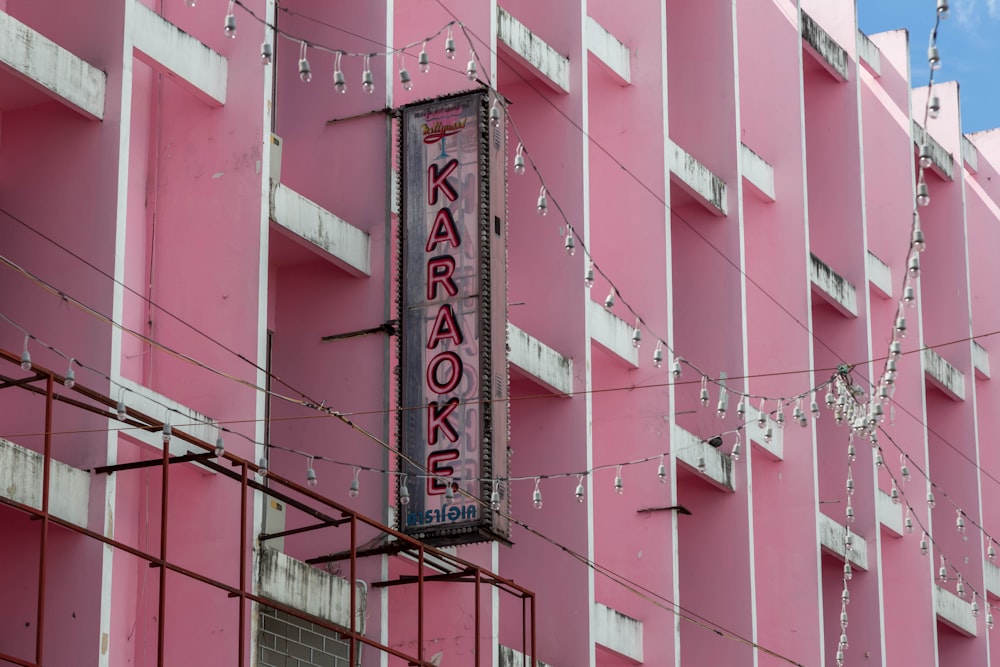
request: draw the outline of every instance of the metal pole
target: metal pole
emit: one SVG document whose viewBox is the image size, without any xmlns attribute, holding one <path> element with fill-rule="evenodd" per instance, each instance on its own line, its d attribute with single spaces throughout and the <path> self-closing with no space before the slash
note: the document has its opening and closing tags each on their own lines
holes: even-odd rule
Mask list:
<svg viewBox="0 0 1000 667">
<path fill-rule="evenodd" d="M 480 613 L 481 597 L 480 587 L 481 581 L 481 573 L 478 568 L 475 572 L 475 609 L 474 640 L 475 662 L 475 667 L 480 667 L 481 637 L 481 611 Z"/>
<path fill-rule="evenodd" d="M 424 665 L 424 649 L 423 645 L 424 627 L 424 575 L 423 571 L 424 561 L 424 546 L 421 544 L 418 548 L 418 620 L 417 657 L 420 665 Z"/>
<path fill-rule="evenodd" d="M 44 649 L 44 620 L 46 585 L 47 538 L 49 523 L 49 494 L 50 484 L 52 417 L 53 409 L 53 378 L 50 373 L 46 380 L 45 427 L 42 484 L 39 571 L 36 628 L 36 644 L 35 659 L 38 664 L 42 665 Z"/>
<path fill-rule="evenodd" d="M 356 625 L 357 603 L 356 597 L 357 593 L 357 549 L 356 536 L 357 524 L 356 517 L 352 514 L 350 524 L 350 622 L 349 626 L 351 633 L 351 640 L 349 650 L 349 659 L 350 667 L 357 667 L 357 643 L 354 637 L 356 630 Z"/>
<path fill-rule="evenodd" d="M 165 620 L 167 563 L 167 532 L 168 516 L 170 453 L 169 441 L 162 444 L 162 469 L 160 545 L 159 578 L 158 628 L 157 667 L 165 667 L 164 657 L 165 647 Z"/>
<path fill-rule="evenodd" d="M 531 624 L 531 665 L 536 666 L 536 625 L 535 602 L 535 597 L 533 593 L 530 596 Z"/>
<path fill-rule="evenodd" d="M 248 488 L 248 470 L 245 460 L 241 465 L 241 519 L 239 527 L 240 531 L 240 545 L 239 560 L 240 564 L 239 603 L 239 630 L 238 663 L 239 667 L 245 667 L 246 621 L 246 574 L 247 542 L 246 527 L 248 508 L 247 492 Z"/>
</svg>

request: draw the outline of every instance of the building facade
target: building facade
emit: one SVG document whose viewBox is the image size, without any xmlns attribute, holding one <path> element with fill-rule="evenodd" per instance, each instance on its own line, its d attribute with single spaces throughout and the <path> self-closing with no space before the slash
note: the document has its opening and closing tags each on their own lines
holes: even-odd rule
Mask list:
<svg viewBox="0 0 1000 667">
<path fill-rule="evenodd" d="M 989 369 L 1000 317 L 994 292 L 1000 274 L 1000 131 L 962 134 L 957 82 L 910 89 L 909 37 L 904 31 L 863 35 L 850 0 L 482 1 L 162 0 L 0 0 L 0 591 L 0 666 L 152 665 L 785 665 L 986 665 L 999 663 L 992 625 L 999 606 L 1000 452 L 990 445 L 1000 412 Z M 503 250 L 482 268 L 505 268 L 507 289 L 491 316 L 507 318 L 503 380 L 482 399 L 509 420 L 509 440 L 490 453 L 506 472 L 400 466 L 398 415 L 426 407 L 400 404 L 402 369 L 400 289 L 415 277 L 400 258 L 400 203 L 415 194 L 401 177 L 400 107 L 469 91 L 484 91 L 483 137 L 506 165 L 488 189 Z M 426 492 L 447 505 L 454 494 L 510 527 L 509 538 L 452 545 L 397 531 L 409 498 Z M 928 29 L 941 17 L 927 2 Z"/>
</svg>

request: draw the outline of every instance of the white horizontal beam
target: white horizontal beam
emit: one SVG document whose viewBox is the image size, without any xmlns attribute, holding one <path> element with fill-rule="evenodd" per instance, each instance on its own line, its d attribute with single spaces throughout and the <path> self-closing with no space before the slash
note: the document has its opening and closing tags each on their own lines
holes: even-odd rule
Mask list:
<svg viewBox="0 0 1000 667">
<path fill-rule="evenodd" d="M 138 58 L 160 72 L 181 83 L 212 106 L 225 105 L 228 74 L 228 64 L 226 58 L 205 45 L 137 0 L 133 0 L 133 32 L 134 48 Z"/>
<path fill-rule="evenodd" d="M 99 120 L 103 119 L 106 90 L 106 74 L 33 29 L 4 12 L 0 10 L 0 64 L 28 80 L 58 100 L 89 118 Z"/>
<path fill-rule="evenodd" d="M 832 36 L 828 33 L 806 13 L 801 11 L 801 37 L 808 47 L 807 49 L 834 78 L 842 82 L 846 81 L 848 77 L 848 52 L 834 40 Z"/>
<path fill-rule="evenodd" d="M 929 382 L 938 388 L 949 397 L 956 401 L 965 401 L 965 380 L 964 375 L 961 371 L 931 349 L 924 349 L 922 354 L 925 375 Z"/>
<path fill-rule="evenodd" d="M 773 167 L 751 149 L 744 144 L 741 144 L 741 166 L 743 176 L 751 187 L 751 191 L 756 194 L 758 198 L 766 202 L 774 202 L 776 197 Z"/>
<path fill-rule="evenodd" d="M 961 152 L 963 161 L 969 172 L 974 174 L 978 172 L 978 151 L 976 147 L 968 137 L 963 134 L 961 138 Z"/>
<path fill-rule="evenodd" d="M 954 157 L 922 127 L 914 120 L 911 124 L 911 129 L 914 143 L 919 150 L 923 143 L 929 144 L 931 161 L 931 170 L 943 178 L 949 180 L 953 180 L 954 176 Z"/>
<path fill-rule="evenodd" d="M 535 657 L 531 660 L 530 666 L 526 661 L 523 653 L 507 646 L 500 644 L 498 646 L 498 663 L 499 667 L 550 667 L 546 664 Z"/>
<path fill-rule="evenodd" d="M 937 585 L 934 585 L 934 601 L 936 613 L 939 619 L 964 635 L 973 637 L 977 636 L 977 628 L 976 617 L 972 615 L 969 601 L 959 598 L 956 594 Z"/>
<path fill-rule="evenodd" d="M 44 457 L 41 453 L 25 448 L 10 441 L 0 438 L 0 496 L 36 509 L 42 510 L 42 496 Z M 50 465 L 49 512 L 57 517 L 86 529 L 88 521 L 91 474 L 52 459 Z"/>
<path fill-rule="evenodd" d="M 891 299 L 893 295 L 891 268 L 869 250 L 867 253 L 867 262 L 868 276 L 871 286 L 875 288 L 877 294 L 885 299 Z"/>
<path fill-rule="evenodd" d="M 586 37 L 588 50 L 621 85 L 631 85 L 631 57 L 630 50 L 609 31 L 594 19 L 588 15 Z"/>
<path fill-rule="evenodd" d="M 674 423 L 671 432 L 671 452 L 677 460 L 684 463 L 714 485 L 726 491 L 735 491 L 735 475 L 731 458 L 720 450 L 713 447 L 693 434 Z M 705 471 L 699 471 L 700 461 L 703 457 L 705 465 Z"/>
<path fill-rule="evenodd" d="M 864 33 L 859 29 L 857 32 L 857 39 L 858 57 L 861 62 L 868 66 L 872 73 L 876 76 L 881 76 L 881 52 L 874 42 Z"/>
<path fill-rule="evenodd" d="M 984 567 L 984 579 L 986 591 L 996 597 L 1000 597 L 1000 568 L 988 559 L 984 559 L 983 563 Z"/>
<path fill-rule="evenodd" d="M 535 382 L 555 394 L 567 396 L 573 392 L 573 361 L 512 324 L 508 322 L 507 329 L 509 352 L 509 363 L 517 368 Z"/>
<path fill-rule="evenodd" d="M 990 379 L 990 361 L 988 351 L 977 342 L 973 341 L 973 348 L 972 355 L 974 368 L 976 377 L 980 379 Z"/>
<path fill-rule="evenodd" d="M 847 316 L 852 317 L 858 317 L 856 288 L 837 273 L 814 254 L 810 252 L 810 279 L 815 291 L 838 311 Z"/>
<path fill-rule="evenodd" d="M 843 560 L 848 553 L 845 546 L 846 528 L 820 511 L 818 515 L 821 548 Z M 863 537 L 852 531 L 853 541 L 853 547 L 850 553 L 850 560 L 852 564 L 863 570 L 868 571 L 867 542 Z"/>
<path fill-rule="evenodd" d="M 271 183 L 270 217 L 280 227 L 290 232 L 298 239 L 306 241 L 308 246 L 354 276 L 370 276 L 370 236 L 302 195 L 281 184 Z"/>
<path fill-rule="evenodd" d="M 311 566 L 270 548 L 261 546 L 257 551 L 257 579 L 261 596 L 338 625 L 350 627 L 351 584 L 345 579 Z M 355 626 L 359 633 L 364 633 L 366 616 L 364 612 L 367 592 L 365 584 L 359 581 L 356 599 Z"/>
<path fill-rule="evenodd" d="M 608 312 L 602 305 L 592 300 L 588 300 L 587 316 L 592 339 L 606 349 L 620 358 L 633 367 L 638 367 L 638 355 L 639 351 L 632 343 L 633 327 L 623 320 L 612 313 Z"/>
<path fill-rule="evenodd" d="M 498 41 L 505 46 L 536 74 L 544 82 L 557 92 L 570 93 L 570 64 L 569 59 L 561 55 L 503 8 L 497 6 L 497 33 Z"/>
<path fill-rule="evenodd" d="M 894 503 L 889 495 L 880 489 L 877 495 L 877 515 L 879 522 L 893 534 L 898 537 L 903 536 L 904 530 L 901 504 Z"/>
<path fill-rule="evenodd" d="M 638 663 L 643 663 L 643 625 L 642 621 L 627 616 L 610 607 L 595 601 L 593 605 L 594 639 L 595 643 Z"/>
<path fill-rule="evenodd" d="M 670 152 L 671 175 L 675 177 L 678 184 L 715 215 L 724 216 L 728 215 L 727 188 L 726 184 L 707 167 L 671 140 L 668 141 Z"/>
<path fill-rule="evenodd" d="M 214 420 L 178 402 L 135 382 L 130 379 L 122 377 L 117 380 L 117 385 L 125 389 L 119 395 L 128 408 L 160 421 L 170 421 L 172 428 L 208 443 L 214 443 L 218 435 L 218 428 Z M 127 427 L 123 434 L 146 445 L 162 451 L 162 433 Z M 172 438 L 169 447 L 171 456 L 179 456 L 191 452 L 202 453 L 188 443 L 178 438 Z"/>
</svg>

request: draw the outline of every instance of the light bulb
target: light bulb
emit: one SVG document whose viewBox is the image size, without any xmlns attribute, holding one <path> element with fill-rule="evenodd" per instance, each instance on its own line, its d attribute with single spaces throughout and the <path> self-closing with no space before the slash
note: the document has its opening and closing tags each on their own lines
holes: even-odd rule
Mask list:
<svg viewBox="0 0 1000 667">
<path fill-rule="evenodd" d="M 853 577 L 853 571 L 849 561 L 845 561 L 843 572 L 843 576 L 844 580 L 851 580 Z"/>
<path fill-rule="evenodd" d="M 934 509 L 936 505 L 936 501 L 933 492 L 929 491 L 927 494 L 927 504 L 930 509 Z"/>
<path fill-rule="evenodd" d="M 638 318 L 631 337 L 632 345 L 636 349 L 640 347 L 641 343 L 642 335 L 639 326 L 640 323 Z"/>
<path fill-rule="evenodd" d="M 411 499 L 409 490 L 407 485 L 405 476 L 400 482 L 399 493 L 399 501 L 401 506 L 407 506 L 410 502 Z"/>
<path fill-rule="evenodd" d="M 357 498 L 359 494 L 359 481 L 357 477 L 356 477 L 351 480 L 349 488 L 349 496 L 352 498 Z"/>
<path fill-rule="evenodd" d="M 818 420 L 820 416 L 820 410 L 819 405 L 814 394 L 811 400 L 810 405 L 810 412 L 812 413 L 814 420 Z"/>
<path fill-rule="evenodd" d="M 848 446 L 847 451 L 847 456 L 849 461 L 853 463 L 856 459 L 856 450 L 852 441 Z"/>
<path fill-rule="evenodd" d="M 662 347 L 662 341 L 657 341 L 657 345 L 654 351 L 653 356 L 653 366 L 656 368 L 661 368 L 663 363 L 663 359 L 664 357 Z"/>
<path fill-rule="evenodd" d="M 957 510 L 956 527 L 957 531 L 961 534 L 964 534 L 966 530 L 966 525 L 963 514 L 961 510 Z"/>
<path fill-rule="evenodd" d="M 225 450 L 224 442 L 222 434 L 220 430 L 215 443 L 214 453 L 217 458 L 220 458 L 224 456 Z"/>
<path fill-rule="evenodd" d="M 615 303 L 615 289 L 612 287 L 609 293 L 604 302 L 604 306 L 605 310 L 610 311 L 614 307 Z"/>
<path fill-rule="evenodd" d="M 891 501 L 895 504 L 900 504 L 900 496 L 899 491 L 894 482 L 893 483 L 890 492 L 890 497 Z"/>
<path fill-rule="evenodd" d="M 929 168 L 933 162 L 931 151 L 931 147 L 929 143 L 923 143 L 920 148 L 919 157 L 919 165 L 923 168 Z"/>
<path fill-rule="evenodd" d="M 992 541 L 991 541 L 988 547 L 987 552 L 987 558 L 991 561 L 995 561 L 997 553 L 994 545 Z"/>
<path fill-rule="evenodd" d="M 124 398 L 120 398 L 117 403 L 116 411 L 118 419 L 122 421 L 126 419 L 127 415 L 127 410 L 126 405 L 123 399 Z"/>
<path fill-rule="evenodd" d="M 845 551 L 853 551 L 854 541 L 854 537 L 849 528 L 848 528 L 845 534 L 844 541 Z"/>
<path fill-rule="evenodd" d="M 525 161 L 523 155 L 523 144 L 519 143 L 518 144 L 514 158 L 513 167 L 514 175 L 523 175 L 525 172 Z"/>
<path fill-rule="evenodd" d="M 667 473 L 663 455 L 661 455 L 660 460 L 658 467 L 657 475 L 660 483 L 666 483 Z"/>
<path fill-rule="evenodd" d="M 979 611 L 979 607 L 974 594 L 970 606 L 970 611 L 973 616 L 977 618 Z"/>
<path fill-rule="evenodd" d="M 914 254 L 910 258 L 907 271 L 909 277 L 914 279 L 919 277 L 920 269 L 920 264 L 918 255 Z"/>
<path fill-rule="evenodd" d="M 268 471 L 268 465 L 266 457 L 262 456 L 258 462 L 258 472 L 262 477 L 267 475 Z"/>
<path fill-rule="evenodd" d="M 937 12 L 941 19 L 947 19 L 949 16 L 949 9 L 948 0 L 937 0 Z"/>
<path fill-rule="evenodd" d="M 891 357 L 896 358 L 900 357 L 902 352 L 901 347 L 901 343 L 895 340 L 891 342 L 889 352 Z"/>
<path fill-rule="evenodd" d="M 853 509 L 852 505 L 848 504 L 845 510 L 845 518 L 848 523 L 853 523 L 855 519 L 855 512 Z"/>
<path fill-rule="evenodd" d="M 737 439 L 730 453 L 730 457 L 733 462 L 738 461 L 741 453 L 741 442 Z"/>
<path fill-rule="evenodd" d="M 929 65 L 931 70 L 939 70 L 942 64 L 940 56 L 936 46 L 933 45 L 928 48 L 927 56 Z"/>
<path fill-rule="evenodd" d="M 586 268 L 584 277 L 585 287 L 589 289 L 593 286 L 595 278 L 595 273 L 593 261 L 591 260 Z"/>
<path fill-rule="evenodd" d="M 309 465 L 306 472 L 306 481 L 308 486 L 312 488 L 317 486 L 318 482 L 317 476 L 315 471 L 313 467 Z M 357 494 L 352 493 L 352 497 Z"/>
<path fill-rule="evenodd" d="M 875 456 L 875 465 L 877 469 L 881 469 L 884 465 L 884 460 L 881 453 L 879 451 Z"/>
<path fill-rule="evenodd" d="M 931 96 L 928 105 L 928 116 L 933 119 L 937 119 L 939 117 L 941 108 L 940 103 L 938 96 Z"/>
<path fill-rule="evenodd" d="M 475 60 L 475 56 L 474 52 L 470 52 L 470 59 L 467 64 L 466 74 L 467 78 L 471 81 L 475 81 L 477 77 L 477 66 Z"/>
<path fill-rule="evenodd" d="M 697 467 L 700 473 L 707 473 L 707 462 L 704 456 L 698 456 Z"/>
<path fill-rule="evenodd" d="M 903 297 L 903 301 L 908 307 L 912 307 L 915 303 L 915 291 L 912 285 L 906 285 L 904 288 Z"/>
<path fill-rule="evenodd" d="M 916 201 L 919 206 L 928 206 L 930 202 L 929 191 L 926 183 L 921 182 L 917 184 L 917 194 Z"/>
<path fill-rule="evenodd" d="M 164 445 L 168 445 L 172 437 L 172 428 L 169 421 L 163 424 L 161 435 L 162 441 Z"/>
<path fill-rule="evenodd" d="M 917 228 L 912 231 L 911 244 L 914 250 L 918 252 L 923 252 L 926 247 L 925 238 L 921 228 Z"/>
<path fill-rule="evenodd" d="M 370 56 L 366 55 L 364 58 L 364 66 L 362 78 L 362 87 L 365 92 L 370 94 L 373 93 L 375 88 L 374 84 L 373 75 L 370 66 Z"/>
<path fill-rule="evenodd" d="M 703 386 L 700 391 L 700 402 L 703 408 L 708 406 L 710 399 L 709 393 L 707 387 Z"/>
<path fill-rule="evenodd" d="M 299 61 L 299 74 L 300 80 L 307 83 L 311 81 L 312 77 L 311 68 L 308 60 L 302 57 Z"/>
<path fill-rule="evenodd" d="M 447 58 L 454 60 L 456 51 L 455 42 L 453 36 L 452 27 L 449 25 L 447 37 L 445 43 L 445 53 Z"/>
<path fill-rule="evenodd" d="M 495 511 L 499 509 L 500 505 L 499 482 L 494 484 L 493 489 L 491 493 L 490 500 L 491 508 Z"/>
<path fill-rule="evenodd" d="M 770 443 L 773 438 L 773 430 L 772 426 L 769 422 L 765 429 L 763 438 L 764 438 L 765 443 Z"/>
<path fill-rule="evenodd" d="M 904 482 L 909 482 L 911 478 L 911 474 L 909 469 L 906 463 L 904 458 L 901 463 L 900 472 Z"/>
<path fill-rule="evenodd" d="M 454 489 L 455 483 L 450 480 L 446 480 L 445 483 L 446 484 L 444 497 L 446 502 L 450 502 L 454 500 Z"/>
<path fill-rule="evenodd" d="M 404 66 L 399 72 L 400 83 L 404 89 L 408 91 L 412 89 L 413 86 L 411 78 L 407 70 Z"/>
<path fill-rule="evenodd" d="M 619 495 L 623 494 L 623 480 L 621 474 L 621 466 L 619 465 L 616 472 L 616 476 L 614 482 L 614 487 L 615 493 Z"/>
<path fill-rule="evenodd" d="M 195 7 L 196 5 L 196 0 L 185 0 L 185 4 L 189 7 Z"/>
<path fill-rule="evenodd" d="M 849 647 L 848 645 L 848 641 L 846 633 L 843 633 L 840 635 L 839 646 L 841 650 L 845 650 Z"/>
<path fill-rule="evenodd" d="M 575 239 L 572 232 L 571 228 L 567 228 L 567 232 L 565 238 L 564 246 L 567 254 L 571 256 L 575 255 Z"/>
<path fill-rule="evenodd" d="M 682 374 L 682 365 L 680 357 L 675 356 L 672 363 L 672 374 L 675 379 L 679 379 Z"/>
<path fill-rule="evenodd" d="M 842 649 L 838 649 L 835 655 L 835 660 L 837 667 L 844 667 L 844 652 Z"/>
<path fill-rule="evenodd" d="M 501 120 L 501 112 L 498 98 L 493 100 L 490 111 L 490 122 L 494 127 L 499 128 Z"/>
<path fill-rule="evenodd" d="M 68 366 L 63 382 L 63 384 L 66 388 L 71 389 L 75 386 L 75 371 L 73 365 L 75 360 L 71 357 L 69 360 Z"/>
<path fill-rule="evenodd" d="M 960 598 L 964 598 L 965 594 L 965 586 L 961 575 L 957 574 L 956 593 Z"/>
<path fill-rule="evenodd" d="M 341 60 L 343 53 L 338 51 L 335 57 L 335 61 L 333 78 L 334 82 L 334 87 L 337 92 L 342 94 L 346 93 L 346 81 L 341 68 Z M 406 84 L 404 80 L 404 88 Z M 400 77 L 402 78 L 402 71 Z"/>
<path fill-rule="evenodd" d="M 742 422 L 744 420 L 747 408 L 745 399 L 741 396 L 737 404 L 736 413 L 738 420 Z"/>
<path fill-rule="evenodd" d="M 927 555 L 929 551 L 929 547 L 927 534 L 923 533 L 919 544 L 919 548 L 922 555 Z"/>
<path fill-rule="evenodd" d="M 985 623 L 988 630 L 992 630 L 994 626 L 994 619 L 991 611 L 988 611 L 985 618 Z"/>
<path fill-rule="evenodd" d="M 898 316 L 896 320 L 895 329 L 896 333 L 901 337 L 905 337 L 905 333 L 907 329 L 906 317 L 902 316 Z"/>
<path fill-rule="evenodd" d="M 908 513 L 904 520 L 904 529 L 907 534 L 912 534 L 913 530 L 913 521 L 910 515 Z"/>
<path fill-rule="evenodd" d="M 543 505 L 542 495 L 539 486 L 540 478 L 536 478 L 535 487 L 533 493 L 533 506 L 537 509 L 541 509 Z"/>
<path fill-rule="evenodd" d="M 422 73 L 427 73 L 429 70 L 429 58 L 428 54 L 426 50 L 426 41 L 425 41 L 420 52 L 418 56 L 418 64 L 419 68 Z"/>
<path fill-rule="evenodd" d="M 717 416 L 721 419 L 725 418 L 727 412 L 728 402 L 728 395 L 726 392 L 725 388 L 720 388 L 720 394 L 717 406 Z"/>
<path fill-rule="evenodd" d="M 268 65 L 272 63 L 273 57 L 273 47 L 271 43 L 264 41 L 261 46 L 261 60 L 263 64 Z"/>
<path fill-rule="evenodd" d="M 233 13 L 233 3 L 230 1 L 229 12 L 224 19 L 224 35 L 234 40 L 237 34 L 236 23 L 236 19 Z"/>
<path fill-rule="evenodd" d="M 853 478 L 851 472 L 849 470 L 845 485 L 847 495 L 853 495 L 855 486 Z"/>
<path fill-rule="evenodd" d="M 848 625 L 848 616 L 846 610 L 842 606 L 842 610 L 840 616 L 840 626 L 844 631 Z"/>
<path fill-rule="evenodd" d="M 580 503 L 584 502 L 585 498 L 585 491 L 583 483 L 583 477 L 581 476 L 577 486 L 576 485 L 575 494 L 576 501 Z"/>
<path fill-rule="evenodd" d="M 793 420 L 800 424 L 800 426 L 806 426 L 805 417 L 800 405 L 797 404 L 793 409 Z"/>
<path fill-rule="evenodd" d="M 548 209 L 546 190 L 545 186 L 541 186 L 540 193 L 538 198 L 536 207 L 539 215 L 543 216 L 547 215 Z"/>
<path fill-rule="evenodd" d="M 842 591 L 842 605 L 846 605 L 850 603 L 850 594 L 846 584 L 845 585 Z"/>
<path fill-rule="evenodd" d="M 26 336 L 24 342 L 22 353 L 20 360 L 20 367 L 26 371 L 30 371 L 32 366 L 31 356 L 28 347 L 28 341 L 30 337 Z"/>
<path fill-rule="evenodd" d="M 785 418 L 781 402 L 779 402 L 777 411 L 775 419 L 778 428 L 784 428 L 785 422 Z"/>
</svg>

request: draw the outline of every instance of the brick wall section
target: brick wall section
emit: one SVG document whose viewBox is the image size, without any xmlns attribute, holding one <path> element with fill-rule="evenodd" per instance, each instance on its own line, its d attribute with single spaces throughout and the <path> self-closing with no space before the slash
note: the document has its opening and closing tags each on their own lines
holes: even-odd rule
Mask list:
<svg viewBox="0 0 1000 667">
<path fill-rule="evenodd" d="M 348 643 L 340 638 L 338 634 L 309 622 L 268 607 L 261 607 L 258 667 L 350 667 Z"/>
</svg>

